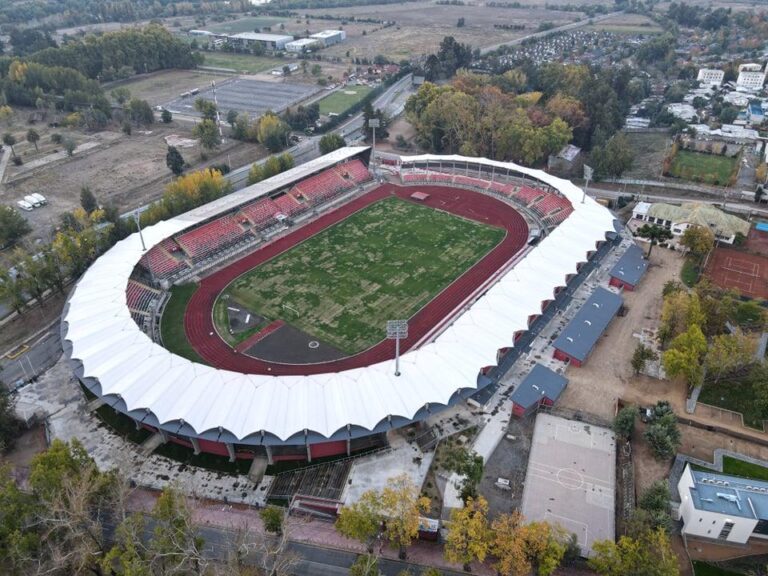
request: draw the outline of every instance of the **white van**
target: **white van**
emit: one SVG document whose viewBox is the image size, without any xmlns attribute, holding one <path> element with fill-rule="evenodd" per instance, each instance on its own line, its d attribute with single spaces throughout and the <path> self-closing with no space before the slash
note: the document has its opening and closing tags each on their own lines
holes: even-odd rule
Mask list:
<svg viewBox="0 0 768 576">
<path fill-rule="evenodd" d="M 30 196 L 37 199 L 37 200 L 40 204 L 41 205 L 47 205 L 47 200 L 42 194 L 36 193 L 32 193 Z"/>
<path fill-rule="evenodd" d="M 28 211 L 32 211 L 34 207 L 33 206 L 33 205 L 28 202 L 24 200 L 19 200 L 18 202 L 17 200 L 17 205 L 21 210 Z"/>
<path fill-rule="evenodd" d="M 42 206 L 42 203 L 38 202 L 40 201 L 32 195 L 26 195 L 23 200 L 31 205 L 36 208 Z"/>
</svg>

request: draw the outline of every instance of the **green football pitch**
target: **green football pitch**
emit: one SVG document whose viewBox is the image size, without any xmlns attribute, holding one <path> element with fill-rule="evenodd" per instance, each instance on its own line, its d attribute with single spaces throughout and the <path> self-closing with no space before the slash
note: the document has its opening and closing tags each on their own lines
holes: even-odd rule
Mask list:
<svg viewBox="0 0 768 576">
<path fill-rule="evenodd" d="M 503 230 L 400 199 L 393 197 L 378 201 L 237 278 L 222 293 L 234 298 L 252 312 L 273 320 L 280 319 L 346 353 L 353 354 L 368 348 L 385 338 L 385 321 L 396 318 L 409 318 L 501 241 L 505 234 Z M 220 333 L 227 333 L 219 320 L 217 327 Z"/>
</svg>

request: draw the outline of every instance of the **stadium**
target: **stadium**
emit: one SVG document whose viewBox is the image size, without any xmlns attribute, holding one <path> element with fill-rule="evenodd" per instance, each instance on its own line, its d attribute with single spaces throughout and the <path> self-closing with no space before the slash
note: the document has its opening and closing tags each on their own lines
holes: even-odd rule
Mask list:
<svg viewBox="0 0 768 576">
<path fill-rule="evenodd" d="M 62 340 L 75 374 L 84 387 L 141 427 L 194 450 L 238 459 L 303 460 L 354 453 L 386 444 L 386 432 L 422 421 L 446 407 L 492 389 L 509 359 L 519 354 L 525 334 L 550 303 L 563 296 L 581 268 L 617 232 L 613 215 L 573 184 L 537 170 L 480 158 L 428 155 L 384 158 L 374 179 L 368 147 L 346 147 L 129 236 L 100 257 L 79 280 L 63 311 Z M 400 343 L 399 374 L 395 374 L 395 342 L 387 339 L 386 320 L 408 320 L 408 333 Z M 197 285 L 177 319 L 169 315 L 175 287 L 194 281 Z M 175 324 L 189 352 L 183 354 L 162 339 Z"/>
</svg>

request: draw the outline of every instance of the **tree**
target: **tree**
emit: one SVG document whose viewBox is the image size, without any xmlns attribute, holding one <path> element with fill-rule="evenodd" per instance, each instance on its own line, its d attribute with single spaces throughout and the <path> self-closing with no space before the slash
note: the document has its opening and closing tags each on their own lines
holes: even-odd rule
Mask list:
<svg viewBox="0 0 768 576">
<path fill-rule="evenodd" d="M 589 566 L 601 576 L 678 576 L 679 572 L 676 556 L 671 547 L 669 539 L 664 530 L 659 529 L 651 531 L 647 531 L 635 538 L 623 536 L 616 542 L 609 540 L 595 542 L 592 547 L 594 555 L 588 561 Z"/>
<path fill-rule="evenodd" d="M 230 127 L 234 129 L 238 116 L 238 114 L 236 110 L 229 110 L 226 116 L 226 120 Z"/>
<path fill-rule="evenodd" d="M 386 518 L 386 533 L 391 544 L 399 548 L 399 556 L 403 560 L 406 555 L 405 550 L 418 535 L 420 513 L 428 509 L 430 503 L 429 498 L 419 496 L 417 487 L 406 473 L 387 480 L 387 484 L 381 493 L 381 506 L 382 512 Z"/>
<path fill-rule="evenodd" d="M 754 359 L 756 347 L 756 341 L 737 329 L 733 334 L 722 334 L 714 336 L 706 353 L 705 366 L 708 374 L 713 376 L 716 383 L 724 375 L 739 369 L 751 363 Z"/>
<path fill-rule="evenodd" d="M 128 109 L 132 121 L 137 125 L 150 125 L 154 123 L 154 114 L 151 107 L 147 101 L 142 99 L 132 98 L 129 103 Z"/>
<path fill-rule="evenodd" d="M 286 152 L 277 157 L 280 165 L 280 173 L 290 169 L 294 167 L 295 162 L 294 158 L 291 154 Z"/>
<path fill-rule="evenodd" d="M 124 121 L 121 127 L 122 132 L 128 136 L 132 135 L 132 127 L 130 122 L 126 120 L 127 121 Z"/>
<path fill-rule="evenodd" d="M 173 116 L 170 110 L 164 108 L 161 113 L 161 119 L 163 123 L 168 124 L 172 122 Z"/>
<path fill-rule="evenodd" d="M 262 509 L 259 514 L 264 524 L 264 527 L 266 531 L 271 533 L 280 534 L 282 531 L 284 516 L 283 511 L 281 508 L 274 506 L 268 506 Z"/>
<path fill-rule="evenodd" d="M 631 360 L 631 364 L 635 375 L 639 375 L 641 371 L 645 368 L 646 362 L 650 360 L 658 360 L 658 354 L 651 348 L 646 346 L 639 342 L 636 347 Z"/>
<path fill-rule="evenodd" d="M 311 75 L 315 77 L 319 77 L 322 72 L 322 67 L 318 64 L 313 64 L 313 65 L 310 70 Z"/>
<path fill-rule="evenodd" d="M 195 100 L 194 106 L 197 111 L 200 112 L 204 120 L 209 120 L 215 123 L 217 119 L 217 107 L 215 103 L 211 101 L 201 98 Z"/>
<path fill-rule="evenodd" d="M 166 157 L 166 164 L 171 171 L 176 177 L 183 173 L 185 163 L 183 158 L 177 147 L 168 145 Z"/>
<path fill-rule="evenodd" d="M 40 141 L 40 136 L 38 132 L 31 127 L 26 134 L 26 141 L 34 145 L 36 151 L 39 151 L 38 144 L 39 139 Z"/>
<path fill-rule="evenodd" d="M 0 205 L 0 249 L 13 244 L 22 237 L 31 231 L 31 227 L 24 217 L 12 207 L 5 205 Z"/>
<path fill-rule="evenodd" d="M 68 157 L 71 157 L 73 155 L 74 151 L 77 147 L 77 145 L 74 139 L 68 137 L 63 139 L 62 145 L 66 152 Z"/>
<path fill-rule="evenodd" d="M 492 533 L 492 550 L 498 561 L 494 566 L 497 571 L 505 576 L 526 576 L 533 571 L 540 576 L 550 576 L 559 565 L 566 551 L 568 538 L 564 531 L 545 522 L 535 522 L 525 525 L 521 514 L 517 511 L 498 516 L 491 525 Z"/>
<path fill-rule="evenodd" d="M 26 306 L 26 298 L 24 294 L 23 284 L 19 278 L 12 276 L 8 270 L 4 267 L 0 266 L 0 301 L 4 302 L 14 310 L 18 315 L 22 314 Z"/>
<path fill-rule="evenodd" d="M 335 528 L 340 534 L 367 544 L 369 553 L 373 553 L 373 540 L 381 531 L 384 518 L 382 514 L 380 496 L 377 492 L 370 490 L 363 493 L 357 502 L 343 507 L 335 523 Z"/>
<path fill-rule="evenodd" d="M 707 348 L 707 342 L 698 324 L 691 324 L 687 331 L 673 339 L 669 348 L 662 354 L 662 362 L 668 376 L 672 377 L 683 376 L 690 387 L 694 388 L 702 383 L 704 374 L 702 360 Z"/>
<path fill-rule="evenodd" d="M 3 143 L 11 148 L 12 155 L 14 158 L 16 157 L 14 147 L 17 141 L 14 135 L 6 132 L 3 136 Z"/>
<path fill-rule="evenodd" d="M 98 208 L 98 203 L 94 195 L 88 186 L 82 186 L 80 193 L 80 204 L 83 209 L 89 214 L 94 211 Z"/>
<path fill-rule="evenodd" d="M 713 248 L 715 238 L 713 232 L 704 226 L 692 225 L 685 230 L 680 240 L 680 244 L 688 249 L 694 256 L 702 257 Z"/>
<path fill-rule="evenodd" d="M 449 530 L 444 549 L 445 558 L 450 562 L 461 563 L 465 571 L 469 571 L 471 562 L 475 560 L 483 562 L 490 550 L 491 536 L 487 518 L 488 508 L 488 502 L 480 495 L 476 500 L 471 497 L 468 498 L 463 508 L 455 509 L 451 512 Z"/>
<path fill-rule="evenodd" d="M 646 258 L 650 258 L 651 253 L 653 246 L 660 242 L 668 240 L 672 238 L 672 234 L 670 230 L 662 226 L 654 224 L 651 225 L 645 224 L 637 230 L 638 236 L 650 240 L 649 250 Z"/>
<path fill-rule="evenodd" d="M 129 89 L 125 87 L 119 87 L 112 90 L 110 94 L 115 101 L 121 106 L 124 106 L 126 102 L 128 102 L 131 96 L 131 93 Z"/>
<path fill-rule="evenodd" d="M 260 118 L 256 127 L 256 131 L 258 142 L 265 146 L 271 152 L 279 152 L 287 146 L 287 141 L 290 131 L 290 127 L 276 115 L 272 112 L 268 112 Z"/>
<path fill-rule="evenodd" d="M 633 405 L 627 405 L 620 410 L 614 419 L 613 428 L 616 434 L 622 438 L 626 439 L 630 438 L 634 429 L 635 421 L 637 414 L 637 408 Z"/>
<path fill-rule="evenodd" d="M 249 186 L 258 182 L 259 182 L 265 178 L 263 168 L 261 164 L 254 163 L 249 170 L 247 182 Z"/>
<path fill-rule="evenodd" d="M 379 576 L 380 574 L 378 567 L 378 557 L 369 554 L 357 556 L 357 558 L 349 570 L 350 576 Z"/>
<path fill-rule="evenodd" d="M 634 160 L 634 153 L 631 145 L 626 136 L 622 133 L 618 133 L 611 137 L 605 146 L 599 146 L 594 149 L 592 154 L 596 169 L 601 176 L 620 177 L 623 173 L 631 168 Z"/>
<path fill-rule="evenodd" d="M 14 408 L 15 401 L 6 388 L 4 384 L 0 380 L 0 454 L 3 454 L 12 448 L 16 439 L 19 435 L 22 429 L 22 421 L 16 416 L 15 407 Z M 0 545 L 3 539 L 0 535 Z M 0 511 L 0 518 L 2 514 Z"/>
<path fill-rule="evenodd" d="M 219 131 L 215 123 L 212 120 L 206 119 L 195 125 L 193 129 L 193 136 L 199 139 L 201 145 L 203 149 L 212 150 L 218 148 L 221 143 Z"/>
<path fill-rule="evenodd" d="M 334 133 L 327 133 L 320 139 L 319 146 L 320 152 L 324 155 L 342 147 L 346 146 L 346 142 L 341 135 Z"/>
<path fill-rule="evenodd" d="M 651 447 L 657 459 L 662 460 L 671 458 L 675 453 L 680 444 L 681 437 L 677 424 L 677 419 L 674 413 L 669 413 L 654 419 L 646 429 L 644 437 Z"/>
</svg>

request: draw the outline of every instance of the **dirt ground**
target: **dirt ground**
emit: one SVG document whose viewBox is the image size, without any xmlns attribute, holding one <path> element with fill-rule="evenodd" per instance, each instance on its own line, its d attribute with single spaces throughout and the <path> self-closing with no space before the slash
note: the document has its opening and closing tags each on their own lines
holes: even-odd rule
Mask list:
<svg viewBox="0 0 768 576">
<path fill-rule="evenodd" d="M 160 197 L 166 184 L 171 181 L 172 176 L 166 165 L 167 146 L 164 139 L 171 134 L 191 138 L 190 124 L 174 122 L 168 125 L 155 124 L 145 133 L 136 129 L 131 136 L 115 133 L 115 138 L 101 146 L 43 166 L 22 179 L 7 183 L 0 192 L 0 202 L 10 204 L 27 194 L 38 192 L 46 196 L 49 205 L 23 214 L 34 227 L 29 239 L 47 240 L 61 213 L 78 207 L 81 187 L 88 185 L 101 204 L 113 203 L 122 211 L 136 208 Z M 238 166 L 264 156 L 265 152 L 260 146 L 229 140 L 205 162 L 201 162 L 198 147 L 179 150 L 192 169 L 199 169 L 207 165 L 223 162 Z"/>
<path fill-rule="evenodd" d="M 399 117 L 388 128 L 389 135 L 387 139 L 380 141 L 377 138 L 377 150 L 402 154 L 417 154 L 419 150 L 414 141 L 416 134 L 414 127 L 403 117 Z M 393 147 L 398 135 L 402 135 L 413 147 L 408 150 L 404 150 Z"/>
<path fill-rule="evenodd" d="M 567 371 L 569 385 L 560 400 L 560 406 L 595 414 L 611 421 L 615 414 L 617 399 L 632 396 L 647 397 L 650 402 L 660 390 L 673 384 L 649 378 L 633 376 L 630 361 L 638 341 L 633 335 L 647 329 L 655 329 L 660 319 L 663 287 L 668 280 L 678 280 L 683 261 L 679 253 L 657 247 L 652 251 L 649 269 L 636 291 L 623 293 L 627 315 L 613 319 L 603 337 L 583 367 L 577 368 L 570 366 Z"/>
<path fill-rule="evenodd" d="M 661 167 L 667 151 L 670 141 L 669 135 L 665 133 L 630 133 L 625 134 L 635 154 L 633 166 L 624 176 L 628 178 L 649 179 L 657 179 L 660 177 Z"/>
<path fill-rule="evenodd" d="M 181 93 L 196 88 L 201 89 L 209 87 L 211 82 L 222 77 L 218 75 L 198 70 L 166 70 L 139 76 L 129 80 L 110 83 L 103 85 L 104 91 L 108 94 L 118 86 L 128 88 L 134 97 L 146 100 L 153 106 L 162 104 L 176 97 Z"/>
<path fill-rule="evenodd" d="M 540 4 L 541 8 L 508 9 L 504 8 L 437 5 L 431 2 L 410 2 L 405 4 L 375 5 L 303 11 L 308 14 L 337 14 L 343 16 L 354 16 L 396 21 L 396 26 L 372 32 L 370 30 L 380 26 L 375 24 L 366 25 L 367 34 L 358 33 L 350 26 L 343 26 L 348 35 L 346 42 L 322 51 L 324 56 L 344 56 L 348 50 L 351 56 L 370 57 L 380 53 L 397 60 L 415 55 L 425 55 L 436 50 L 445 36 L 453 36 L 457 41 L 477 47 L 483 47 L 514 39 L 535 31 L 541 22 L 551 22 L 557 26 L 572 22 L 581 17 L 582 13 L 544 10 L 544 0 L 537 0 L 526 4 Z M 510 22 L 525 25 L 525 29 L 510 31 L 493 28 L 493 24 Z M 457 22 L 460 17 L 465 18 L 465 25 L 458 29 Z M 590 1 L 583 4 L 600 4 L 598 0 Z"/>
</svg>

